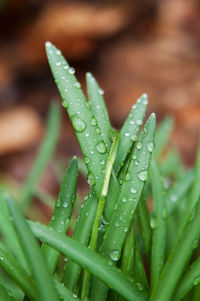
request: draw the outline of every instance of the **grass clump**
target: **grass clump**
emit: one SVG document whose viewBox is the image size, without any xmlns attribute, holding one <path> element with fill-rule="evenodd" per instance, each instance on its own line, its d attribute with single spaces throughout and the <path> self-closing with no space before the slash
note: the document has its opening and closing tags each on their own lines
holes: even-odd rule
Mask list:
<svg viewBox="0 0 200 301">
<path fill-rule="evenodd" d="M 59 50 L 47 41 L 46 48 L 50 67 L 62 98 L 62 103 L 67 111 L 82 151 L 84 162 L 74 157 L 69 164 L 48 226 L 24 218 L 23 211 L 27 211 L 33 195 L 37 195 L 51 207 L 52 203 L 51 197 L 38 191 L 36 185 L 43 171 L 51 158 L 58 134 L 60 115 L 58 107 L 54 105 L 51 109 L 46 137 L 41 147 L 31 172 L 18 198 L 18 206 L 9 194 L 1 189 L 0 198 L 0 229 L 2 236 L 0 247 L 0 300 L 26 300 L 48 301 L 66 300 L 119 301 L 125 300 L 140 301 L 200 300 L 200 264 L 199 249 L 200 227 L 200 149 L 199 147 L 195 168 L 185 171 L 177 151 L 169 148 L 164 158 L 163 154 L 172 126 L 172 119 L 166 118 L 156 131 L 156 114 L 151 114 L 143 126 L 145 114 L 148 102 L 146 94 L 142 95 L 133 106 L 120 131 L 116 131 L 111 125 L 105 105 L 102 90 L 91 73 L 86 74 L 88 101 L 83 93 L 80 84 L 74 75 L 75 70 L 69 66 Z M 77 193 L 78 161 L 83 175 L 87 169 L 87 179 L 90 189 L 83 202 L 78 218 L 74 224 L 73 211 L 76 205 Z M 73 220 L 74 228 L 72 237 L 65 235 Z M 152 213 L 148 209 L 149 203 L 153 208 Z M 37 240 L 42 242 L 41 248 Z"/>
</svg>

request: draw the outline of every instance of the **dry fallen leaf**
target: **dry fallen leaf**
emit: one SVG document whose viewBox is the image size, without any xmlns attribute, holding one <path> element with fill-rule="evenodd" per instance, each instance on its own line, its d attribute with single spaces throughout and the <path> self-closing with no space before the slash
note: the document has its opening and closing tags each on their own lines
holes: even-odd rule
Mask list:
<svg viewBox="0 0 200 301">
<path fill-rule="evenodd" d="M 24 148 L 34 144 L 38 141 L 40 137 L 42 132 L 42 128 L 41 121 L 37 113 L 32 109 L 28 107 L 18 107 L 18 108 L 7 111 L 0 114 L 0 155 L 4 155 L 13 152 L 23 150 Z"/>
</svg>

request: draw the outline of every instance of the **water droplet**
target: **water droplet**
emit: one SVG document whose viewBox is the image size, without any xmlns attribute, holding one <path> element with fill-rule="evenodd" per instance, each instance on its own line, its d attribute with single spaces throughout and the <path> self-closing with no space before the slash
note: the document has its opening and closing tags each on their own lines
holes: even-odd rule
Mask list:
<svg viewBox="0 0 200 301">
<path fill-rule="evenodd" d="M 131 139 L 133 142 L 136 141 L 137 137 L 137 135 L 133 135 L 132 134 Z"/>
<path fill-rule="evenodd" d="M 51 221 L 54 221 L 55 220 L 55 216 L 53 214 L 51 217 Z"/>
<path fill-rule="evenodd" d="M 60 66 L 61 64 L 61 62 L 56 62 L 56 66 Z"/>
<path fill-rule="evenodd" d="M 89 133 L 87 133 L 86 132 L 85 137 L 89 137 Z"/>
<path fill-rule="evenodd" d="M 88 164 L 90 163 L 90 159 L 87 157 L 85 157 L 85 163 Z"/>
<path fill-rule="evenodd" d="M 61 200 L 59 199 L 57 199 L 56 204 L 56 208 L 59 208 L 61 205 Z"/>
<path fill-rule="evenodd" d="M 173 194 L 170 196 L 170 200 L 173 202 L 176 202 L 177 200 L 177 196 Z"/>
<path fill-rule="evenodd" d="M 195 286 L 199 284 L 200 282 L 200 276 L 199 276 L 195 278 L 193 282 L 193 283 Z"/>
<path fill-rule="evenodd" d="M 136 147 L 138 148 L 136 149 L 141 149 L 142 148 L 142 144 L 139 142 L 138 142 Z"/>
<path fill-rule="evenodd" d="M 127 226 L 126 227 L 125 226 L 123 230 L 126 234 L 126 231 L 127 233 L 129 228 Z"/>
<path fill-rule="evenodd" d="M 123 204 L 124 203 L 128 200 L 124 197 L 122 199 Z"/>
<path fill-rule="evenodd" d="M 126 132 L 125 135 L 127 137 L 131 136 L 130 135 L 130 133 Z"/>
<path fill-rule="evenodd" d="M 150 225 L 152 229 L 155 229 L 157 226 L 157 221 L 155 216 L 152 216 L 150 220 Z"/>
<path fill-rule="evenodd" d="M 150 153 L 152 153 L 154 145 L 153 142 L 149 142 L 147 145 L 147 148 Z"/>
<path fill-rule="evenodd" d="M 104 159 L 103 161 L 102 159 L 100 162 L 101 165 L 104 165 L 105 163 Z"/>
<path fill-rule="evenodd" d="M 81 84 L 78 82 L 76 82 L 72 85 L 75 86 L 77 88 L 81 88 Z"/>
<path fill-rule="evenodd" d="M 85 130 L 86 126 L 85 122 L 78 117 L 77 115 L 73 115 L 72 118 L 72 123 L 75 130 L 75 131 L 79 132 L 83 132 Z"/>
<path fill-rule="evenodd" d="M 144 290 L 143 289 L 143 287 L 141 283 L 136 283 L 137 289 L 140 291 Z"/>
<path fill-rule="evenodd" d="M 137 174 L 138 178 L 142 181 L 146 181 L 148 177 L 148 173 L 145 169 L 144 171 L 142 171 Z"/>
<path fill-rule="evenodd" d="M 130 122 L 131 125 L 134 125 L 135 123 L 132 119 Z"/>
<path fill-rule="evenodd" d="M 132 156 L 133 161 L 134 160 L 136 159 L 136 155 L 134 153 Z"/>
<path fill-rule="evenodd" d="M 68 203 L 66 202 L 64 202 L 63 205 L 64 208 L 68 207 Z"/>
<path fill-rule="evenodd" d="M 65 70 L 69 69 L 69 67 L 70 66 L 66 65 L 64 67 Z"/>
<path fill-rule="evenodd" d="M 69 74 L 73 75 L 75 73 L 75 69 L 72 67 L 70 67 L 68 71 L 69 73 Z"/>
<path fill-rule="evenodd" d="M 142 125 L 143 121 L 142 123 L 142 120 L 137 120 L 136 123 L 138 125 Z"/>
<path fill-rule="evenodd" d="M 97 120 L 94 118 L 92 118 L 91 123 L 92 126 L 96 126 L 97 124 Z"/>
<path fill-rule="evenodd" d="M 99 127 L 97 127 L 96 130 L 97 134 L 101 134 L 101 131 Z"/>
<path fill-rule="evenodd" d="M 119 250 L 115 249 L 117 250 L 112 250 L 110 253 L 110 258 L 114 261 L 118 261 L 120 258 L 121 253 L 120 250 Z"/>
<path fill-rule="evenodd" d="M 104 94 L 104 90 L 101 88 L 99 88 L 98 91 L 99 94 L 102 95 Z"/>
<path fill-rule="evenodd" d="M 115 227 L 119 227 L 120 226 L 119 222 L 116 222 L 115 225 Z"/>
<path fill-rule="evenodd" d="M 56 55 L 61 55 L 61 51 L 60 50 L 56 50 Z"/>
<path fill-rule="evenodd" d="M 65 100 L 63 100 L 62 104 L 65 109 L 69 108 L 68 107 L 68 102 Z"/>
<path fill-rule="evenodd" d="M 95 181 L 93 175 L 90 173 L 89 172 L 87 179 L 88 184 L 91 186 L 95 184 Z"/>
<path fill-rule="evenodd" d="M 130 192 L 135 194 L 137 191 L 133 186 L 130 190 Z"/>
<path fill-rule="evenodd" d="M 100 141 L 96 146 L 96 148 L 98 152 L 104 154 L 102 153 L 106 153 L 107 149 L 106 150 L 106 146 L 104 142 L 105 141 Z"/>
<path fill-rule="evenodd" d="M 1 255 L 0 257 L 0 261 L 3 261 L 4 259 Z"/>
</svg>

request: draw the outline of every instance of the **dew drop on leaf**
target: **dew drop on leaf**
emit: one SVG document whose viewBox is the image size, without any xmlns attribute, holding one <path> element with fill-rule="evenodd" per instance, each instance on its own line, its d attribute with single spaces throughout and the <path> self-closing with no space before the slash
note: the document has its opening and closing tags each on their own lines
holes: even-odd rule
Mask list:
<svg viewBox="0 0 200 301">
<path fill-rule="evenodd" d="M 147 148 L 150 153 L 152 153 L 154 145 L 153 146 L 153 142 L 149 142 L 147 145 Z"/>
<path fill-rule="evenodd" d="M 150 221 L 150 225 L 152 229 L 155 229 L 157 226 L 157 222 L 156 217 L 151 217 Z"/>
<path fill-rule="evenodd" d="M 112 250 L 110 253 L 110 258 L 114 261 L 118 261 L 120 258 L 121 252 L 120 251 L 116 249 L 117 250 Z"/>
<path fill-rule="evenodd" d="M 101 142 L 97 143 L 96 148 L 98 152 L 104 154 L 102 153 L 106 153 L 107 149 L 106 150 L 106 146 L 104 142 L 105 141 L 99 141 Z"/>
<path fill-rule="evenodd" d="M 76 132 L 83 132 L 85 130 L 86 126 L 85 122 L 78 117 L 77 115 L 73 115 L 72 118 L 72 124 Z"/>
<path fill-rule="evenodd" d="M 136 283 L 137 289 L 140 291 L 144 290 L 143 289 L 143 287 L 141 283 Z"/>
<path fill-rule="evenodd" d="M 69 73 L 69 74 L 73 75 L 75 73 L 75 69 L 72 67 L 70 67 L 68 71 Z"/>
<path fill-rule="evenodd" d="M 146 181 L 148 176 L 148 173 L 145 169 L 144 171 L 140 171 L 137 175 L 140 180 L 142 181 Z"/>
<path fill-rule="evenodd" d="M 101 96 L 102 95 L 104 94 L 104 90 L 101 88 L 99 88 L 98 92 Z"/>
</svg>

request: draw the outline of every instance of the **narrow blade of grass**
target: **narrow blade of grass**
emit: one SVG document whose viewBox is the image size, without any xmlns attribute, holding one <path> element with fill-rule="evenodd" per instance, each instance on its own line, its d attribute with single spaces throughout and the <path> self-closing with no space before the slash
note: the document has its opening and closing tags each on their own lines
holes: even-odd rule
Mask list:
<svg viewBox="0 0 200 301">
<path fill-rule="evenodd" d="M 0 245 L 0 266 L 7 272 L 11 279 L 15 280 L 14 281 L 22 290 L 29 298 L 31 300 L 36 301 L 34 300 L 39 300 L 39 297 L 35 287 L 35 283 L 32 278 L 30 274 L 22 267 L 11 253 L 1 244 Z"/>
<path fill-rule="evenodd" d="M 49 223 L 49 227 L 57 231 L 62 233 L 66 233 L 67 229 L 68 229 L 75 199 L 76 193 L 77 184 L 78 170 L 77 158 L 73 158 L 68 167 L 56 202 L 54 210 Z M 56 251 L 47 245 L 43 244 L 42 249 L 44 255 L 46 259 L 47 265 L 51 274 L 53 274 L 55 270 L 60 254 Z"/>
<path fill-rule="evenodd" d="M 157 288 L 150 299 L 152 301 L 162 300 L 163 301 L 170 301 L 173 295 L 176 286 L 183 272 L 184 268 L 188 262 L 194 250 L 197 246 L 197 242 L 200 236 L 200 208 L 199 203 L 195 209 L 193 213 L 192 213 L 184 230 L 181 234 L 179 239 L 170 254 L 165 265 L 160 277 Z"/>
<path fill-rule="evenodd" d="M 151 221 L 152 233 L 152 238 L 151 261 L 151 291 L 153 292 L 157 286 L 162 269 L 164 264 L 165 254 L 166 232 L 166 213 L 165 200 L 163 196 L 163 186 L 161 180 L 160 173 L 156 161 L 154 153 L 153 152 L 150 168 L 150 174 L 152 185 L 153 207 L 153 216 Z"/>
<path fill-rule="evenodd" d="M 82 208 L 81 209 L 79 217 L 72 237 L 76 241 L 85 246 L 87 246 L 91 233 L 92 226 L 94 222 L 95 217 L 98 204 L 95 192 L 93 188 L 91 188 L 85 200 Z M 78 280 L 80 276 L 81 271 L 81 267 L 76 263 L 70 260 L 66 262 L 66 266 L 64 272 L 63 281 L 65 285 L 69 290 L 73 292 L 76 291 L 76 288 Z"/>
<path fill-rule="evenodd" d="M 39 150 L 35 160 L 34 164 L 24 185 L 22 189 L 20 194 L 19 199 L 21 203 L 21 207 L 25 210 L 27 209 L 30 203 L 31 197 L 36 186 L 42 174 L 47 166 L 47 165 L 52 157 L 58 137 L 59 133 L 60 123 L 61 113 L 60 115 L 60 110 L 57 104 L 53 103 L 50 108 L 50 113 L 49 111 L 48 119 L 46 135 Z"/>
<path fill-rule="evenodd" d="M 152 114 L 147 121 L 137 144 L 133 153 L 132 160 L 129 167 L 126 177 L 126 181 L 123 182 L 120 194 L 112 215 L 111 219 L 106 232 L 101 246 L 100 251 L 102 255 L 116 263 L 120 259 L 121 253 L 122 248 L 126 238 L 127 234 L 135 213 L 136 208 L 142 192 L 148 173 L 148 169 L 151 157 L 153 146 L 156 122 L 155 114 Z M 98 295 L 100 300 L 105 300 L 107 293 L 107 288 L 100 282 L 94 279 L 91 292 L 91 300 L 95 300 L 95 296 Z"/>
<path fill-rule="evenodd" d="M 180 156 L 177 150 L 173 149 L 171 150 L 170 150 L 167 156 L 163 162 L 161 162 L 160 167 L 160 171 L 162 175 L 167 176 L 171 176 L 171 175 L 175 177 L 175 179 L 179 179 L 185 171 L 185 169 L 182 164 Z"/>
<path fill-rule="evenodd" d="M 11 216 L 13 219 L 13 223 L 16 229 L 16 231 L 28 262 L 29 262 L 31 270 L 32 271 L 34 279 L 38 290 L 39 298 L 35 300 L 47 301 L 46 300 L 50 301 L 54 301 L 59 300 L 47 267 L 38 244 L 33 235 L 21 211 L 15 203 L 11 198 L 7 198 L 7 201 Z"/>
<path fill-rule="evenodd" d="M 134 230 L 133 226 L 131 227 L 130 227 L 123 250 L 121 265 L 120 266 L 123 273 L 128 276 L 131 277 L 133 276 L 134 258 L 135 251 L 134 253 L 135 243 L 134 234 Z"/>
<path fill-rule="evenodd" d="M 17 236 L 16 231 L 10 219 L 9 211 L 7 206 L 6 199 L 8 197 L 7 193 L 0 193 L 0 231 L 3 236 L 3 240 L 8 248 L 21 263 L 23 267 L 27 268 L 27 262 L 24 255 L 23 251 L 19 243 Z"/>
<path fill-rule="evenodd" d="M 95 251 L 96 249 L 98 236 L 98 232 L 100 224 L 100 219 L 102 216 L 106 199 L 108 191 L 109 184 L 113 167 L 114 162 L 116 157 L 118 146 L 119 141 L 119 137 L 117 133 L 116 132 L 110 151 L 107 163 L 104 181 L 101 192 L 101 195 L 98 204 L 96 215 L 92 229 L 91 237 L 89 246 L 90 250 Z M 90 273 L 86 270 L 84 273 L 82 290 L 82 294 L 81 296 L 82 300 L 85 300 L 87 296 L 89 290 L 90 278 L 91 278 Z"/>
<path fill-rule="evenodd" d="M 96 118 L 102 134 L 104 140 L 108 147 L 110 147 L 111 143 L 111 139 L 110 138 L 112 134 L 113 131 L 110 122 L 107 110 L 105 104 L 103 96 L 103 91 L 99 86 L 97 82 L 91 73 L 87 73 L 86 76 L 87 90 L 88 96 L 88 100 L 93 114 Z"/>
<path fill-rule="evenodd" d="M 13 301 L 15 300 L 11 294 L 9 293 L 8 292 L 6 288 L 0 283 L 0 300 L 3 301 Z"/>
<path fill-rule="evenodd" d="M 89 173 L 88 180 L 91 184 L 95 184 L 95 189 L 99 195 L 104 177 L 103 171 L 105 168 L 105 164 L 108 154 L 105 142 L 100 132 L 98 132 L 98 126 L 97 121 L 90 110 L 89 105 L 83 93 L 79 83 L 74 75 L 74 69 L 69 67 L 67 62 L 58 49 L 49 42 L 46 42 L 46 49 L 49 62 L 55 81 L 62 98 L 62 102 L 67 111 L 71 121 L 81 148 Z"/>
<path fill-rule="evenodd" d="M 144 292 L 140 292 L 136 287 L 135 283 L 129 278 L 121 273 L 121 271 L 108 262 L 106 259 L 85 247 L 71 238 L 64 236 L 63 234 L 52 231 L 47 227 L 34 222 L 28 222 L 35 236 L 44 242 L 48 244 L 56 249 L 67 257 L 76 262 L 83 267 L 86 268 L 94 275 L 113 289 L 117 291 L 121 295 L 128 300 L 140 301 L 147 300 L 147 296 Z"/>
<path fill-rule="evenodd" d="M 137 100 L 137 103 L 133 106 L 131 111 L 128 117 L 124 123 L 120 132 L 119 144 L 117 156 L 114 164 L 114 168 L 116 172 L 116 174 L 118 174 L 120 169 L 124 163 L 127 156 L 130 151 L 133 144 L 137 139 L 137 136 L 141 126 L 143 124 L 143 120 L 145 115 L 148 102 L 147 96 L 148 95 L 144 94 Z"/>
<path fill-rule="evenodd" d="M 156 129 L 155 142 L 155 150 L 154 148 L 155 157 L 158 158 L 163 150 L 168 140 L 172 130 L 173 125 L 173 121 L 171 118 L 167 117 L 159 124 L 157 131 Z"/>
<path fill-rule="evenodd" d="M 200 281 L 200 258 L 199 256 L 187 270 L 185 274 L 183 276 L 177 288 L 173 297 L 174 300 L 179 300 L 183 298 L 193 287 L 199 285 Z"/>
<path fill-rule="evenodd" d="M 137 213 L 138 220 L 140 229 L 142 236 L 145 252 L 148 260 L 150 261 L 151 249 L 151 245 L 152 231 L 150 225 L 150 217 L 146 202 L 145 198 L 142 193 L 142 195 L 140 201 L 138 202 Z"/>
</svg>

